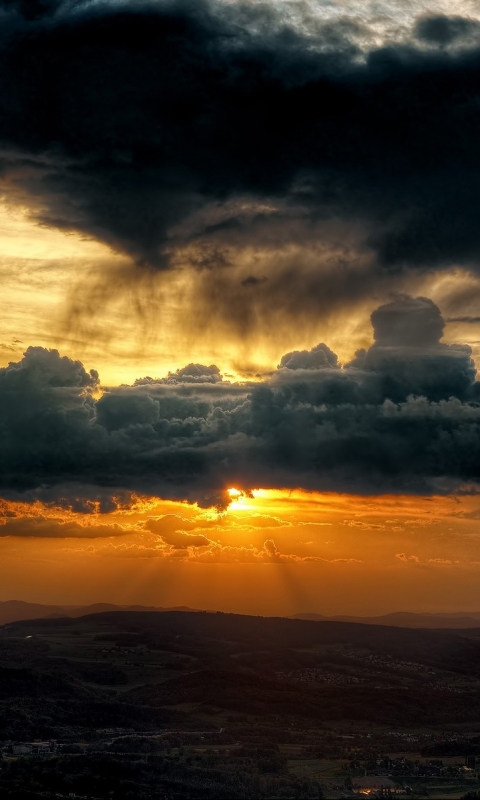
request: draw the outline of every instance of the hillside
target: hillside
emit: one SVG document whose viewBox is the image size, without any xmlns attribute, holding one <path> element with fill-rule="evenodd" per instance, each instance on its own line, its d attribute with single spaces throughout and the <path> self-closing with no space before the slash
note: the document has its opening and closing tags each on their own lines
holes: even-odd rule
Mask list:
<svg viewBox="0 0 480 800">
<path fill-rule="evenodd" d="M 407 781 L 414 782 L 421 748 L 432 754 L 480 755 L 480 630 L 423 630 L 353 623 L 254 617 L 218 613 L 159 611 L 101 611 L 76 618 L 66 617 L 17 621 L 0 628 L 0 742 L 6 761 L 0 775 L 0 791 L 4 797 L 25 797 L 34 779 L 40 798 L 66 794 L 72 785 L 93 797 L 127 797 L 141 782 L 143 796 L 161 800 L 224 797 L 342 797 L 342 782 L 350 775 L 361 776 L 369 768 L 375 774 L 377 752 L 415 752 Z M 459 766 L 445 774 L 452 787 L 466 783 Z M 297 763 L 312 777 L 299 783 Z M 39 741 L 46 742 L 47 754 L 34 756 Z M 107 783 L 98 784 L 98 775 L 109 775 Z M 361 756 L 365 766 L 355 766 Z"/>
<path fill-rule="evenodd" d="M 111 611 L 79 617 L 30 620 L 12 623 L 0 630 L 0 666 L 8 672 L 10 682 L 2 701 L 11 706 L 12 693 L 24 699 L 47 694 L 58 704 L 59 692 L 50 693 L 48 686 L 69 686 L 68 699 L 62 698 L 62 718 L 69 703 L 84 702 L 86 692 L 93 701 L 111 704 L 102 714 L 125 714 L 124 704 L 142 710 L 146 719 L 158 719 L 151 709 L 179 707 L 186 703 L 196 705 L 198 711 L 210 703 L 218 709 L 313 717 L 320 720 L 350 718 L 407 724 L 417 719 L 419 705 L 424 718 L 434 722 L 480 718 L 480 697 L 475 690 L 480 679 L 480 629 L 457 630 L 421 630 L 340 622 L 321 622 L 200 612 L 179 612 Z M 57 726 L 53 707 L 49 728 Z M 115 724 L 108 720 L 97 724 Z"/>
</svg>

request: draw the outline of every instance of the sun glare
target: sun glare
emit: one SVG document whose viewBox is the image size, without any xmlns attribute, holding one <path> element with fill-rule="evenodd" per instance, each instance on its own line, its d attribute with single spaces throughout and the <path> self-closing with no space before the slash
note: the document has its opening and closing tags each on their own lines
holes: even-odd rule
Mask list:
<svg viewBox="0 0 480 800">
<path fill-rule="evenodd" d="M 243 491 L 233 487 L 226 490 L 230 499 L 229 510 L 245 510 L 251 508 L 251 497 Z"/>
</svg>

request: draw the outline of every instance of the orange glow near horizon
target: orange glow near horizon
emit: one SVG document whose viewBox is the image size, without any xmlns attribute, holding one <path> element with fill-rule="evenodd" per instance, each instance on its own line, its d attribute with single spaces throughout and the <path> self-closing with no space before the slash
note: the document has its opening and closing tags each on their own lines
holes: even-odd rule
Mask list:
<svg viewBox="0 0 480 800">
<path fill-rule="evenodd" d="M 303 610 L 324 613 L 381 613 L 393 610 L 447 610 L 445 597 L 460 611 L 476 608 L 480 567 L 480 501 L 474 496 L 363 496 L 258 487 L 246 492 L 240 485 L 226 488 L 224 510 L 141 495 L 105 515 L 95 500 L 83 513 L 40 503 L 0 501 L 0 599 L 18 598 L 59 603 L 104 601 L 180 605 L 257 613 L 296 613 Z M 130 383 L 143 375 L 162 376 L 192 362 L 217 365 L 227 381 L 258 379 L 257 370 L 275 369 L 283 353 L 325 341 L 345 363 L 361 345 L 368 347 L 372 340 L 369 312 L 380 303 L 378 296 L 357 307 L 336 309 L 335 318 L 319 318 L 311 328 L 299 329 L 284 322 L 258 329 L 257 338 L 243 341 L 233 330 L 223 327 L 197 335 L 185 310 L 197 299 L 200 274 L 181 270 L 155 274 L 138 273 L 126 259 L 96 242 L 36 225 L 29 217 L 29 210 L 0 204 L 0 234 L 3 326 L 0 344 L 0 366 L 19 360 L 29 344 L 53 348 L 99 371 L 103 386 Z M 454 287 L 475 298 L 480 280 L 457 269 L 427 279 L 424 275 L 403 289 L 430 296 L 454 318 L 458 312 L 448 303 Z M 471 341 L 475 356 L 479 341 L 475 326 L 453 321 L 447 325 L 445 341 Z M 250 262 L 239 260 L 235 273 L 237 284 L 250 271 Z"/>
<path fill-rule="evenodd" d="M 443 497 L 383 496 L 371 497 L 259 488 L 248 494 L 233 486 L 227 492 L 232 501 L 223 512 L 184 502 L 137 496 L 132 503 L 104 515 L 94 506 L 90 515 L 37 504 L 4 502 L 1 507 L 0 546 L 1 599 L 21 598 L 39 602 L 62 603 L 85 603 L 101 601 L 165 606 L 178 605 L 251 613 L 292 614 L 307 611 L 328 614 L 380 614 L 395 610 L 451 611 L 475 609 L 480 574 L 479 500 L 475 495 Z M 454 604 L 446 608 L 446 597 Z"/>
</svg>

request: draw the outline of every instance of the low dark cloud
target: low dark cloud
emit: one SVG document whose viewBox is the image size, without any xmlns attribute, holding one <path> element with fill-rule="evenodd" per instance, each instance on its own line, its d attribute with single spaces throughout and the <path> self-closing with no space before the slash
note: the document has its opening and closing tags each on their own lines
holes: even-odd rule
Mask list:
<svg viewBox="0 0 480 800">
<path fill-rule="evenodd" d="M 209 383 L 213 384 L 222 381 L 222 376 L 217 366 L 213 365 L 208 366 L 192 363 L 180 369 L 173 373 L 169 373 L 168 377 L 163 379 L 162 382 L 173 384 L 181 384 L 198 383 L 202 384 Z"/>
<path fill-rule="evenodd" d="M 475 316 L 468 315 L 464 316 L 452 317 L 446 320 L 447 322 L 456 323 L 474 324 L 475 325 L 480 323 L 480 316 Z"/>
<path fill-rule="evenodd" d="M 96 404 L 96 418 L 99 424 L 103 426 L 109 432 L 117 430 L 133 425 L 152 425 L 158 422 L 160 414 L 159 402 L 144 394 L 122 394 L 106 393 Z"/>
<path fill-rule="evenodd" d="M 196 501 L 203 505 L 225 504 L 227 487 L 302 487 L 308 489 L 371 493 L 396 492 L 423 493 L 474 490 L 480 479 L 480 394 L 470 347 L 441 343 L 443 320 L 437 307 L 429 299 L 400 296 L 372 314 L 376 342 L 368 351 L 360 351 L 352 363 L 340 369 L 335 354 L 325 345 L 285 355 L 276 371 L 259 383 L 231 385 L 227 380 L 210 382 L 216 368 L 195 365 L 194 375 L 204 375 L 204 384 L 146 380 L 135 385 L 106 391 L 100 399 L 95 399 L 96 374 L 87 374 L 80 364 L 38 347 L 29 349 L 23 360 L 0 370 L 0 444 L 1 448 L 0 489 L 5 497 L 32 497 L 73 507 L 75 502 L 85 505 L 90 492 L 92 505 L 102 493 L 112 496 L 112 508 L 131 492 Z M 152 522 L 156 533 L 173 546 L 203 546 L 202 534 L 192 531 L 191 524 L 168 526 L 169 517 Z"/>
<path fill-rule="evenodd" d="M 462 264 L 477 270 L 479 243 L 480 114 L 477 101 L 480 63 L 477 22 L 457 16 L 429 15 L 414 22 L 411 33 L 376 46 L 367 22 L 351 17 L 327 20 L 311 14 L 306 27 L 288 25 L 280 3 L 220 3 L 213 0 L 166 0 L 160 3 L 85 3 L 56 0 L 2 0 L 0 7 L 0 172 L 7 197 L 30 205 L 34 217 L 43 224 L 88 234 L 131 256 L 136 262 L 160 269 L 176 266 L 180 251 L 194 247 L 187 257 L 197 269 L 229 269 L 228 243 L 270 247 L 283 235 L 308 242 L 318 238 L 318 225 L 333 218 L 362 231 L 361 249 L 372 250 L 382 270 Z M 247 272 L 246 287 L 255 287 Z"/>
<path fill-rule="evenodd" d="M 147 522 L 145 528 L 149 531 L 159 536 L 164 543 L 169 545 L 178 550 L 182 550 L 191 547 L 197 548 L 209 546 L 214 542 L 201 532 L 189 533 L 196 526 L 187 520 L 184 520 L 174 515 L 167 515 L 159 519 L 152 519 Z"/>
<path fill-rule="evenodd" d="M 42 516 L 30 517 L 7 519 L 0 525 L 0 538 L 10 537 L 31 538 L 49 538 L 60 539 L 77 538 L 89 539 L 106 538 L 125 535 L 125 531 L 118 525 L 101 525 L 83 526 L 73 521 L 62 522 Z"/>
<path fill-rule="evenodd" d="M 261 278 L 251 275 L 242 280 L 242 285 L 246 287 L 254 287 L 266 282 L 269 279 L 263 275 Z"/>
<path fill-rule="evenodd" d="M 338 357 L 324 344 L 320 344 L 309 351 L 295 351 L 285 354 L 280 361 L 279 368 L 283 368 L 292 370 L 303 369 L 337 368 L 338 364 Z"/>
</svg>

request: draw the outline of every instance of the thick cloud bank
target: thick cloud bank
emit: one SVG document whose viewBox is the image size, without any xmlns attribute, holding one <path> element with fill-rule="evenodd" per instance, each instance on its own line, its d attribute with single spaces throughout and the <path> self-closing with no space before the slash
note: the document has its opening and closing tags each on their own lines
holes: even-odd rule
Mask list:
<svg viewBox="0 0 480 800">
<path fill-rule="evenodd" d="M 1 492 L 6 496 L 24 494 L 72 504 L 82 497 L 116 494 L 118 490 L 146 492 L 159 496 L 197 500 L 205 505 L 223 502 L 227 487 L 298 487 L 369 493 L 402 492 L 448 492 L 468 485 L 471 491 L 480 480 L 480 392 L 469 347 L 440 343 L 444 323 L 439 310 L 431 300 L 402 296 L 372 313 L 375 343 L 368 351 L 359 351 L 353 362 L 341 368 L 327 345 L 285 355 L 276 371 L 257 384 L 233 384 L 221 379 L 215 366 L 192 365 L 164 379 L 143 379 L 134 386 L 109 389 L 97 400 L 92 393 L 99 383 L 95 372 L 87 373 L 80 363 L 41 348 L 30 348 L 21 361 L 0 370 L 0 404 Z"/>
<path fill-rule="evenodd" d="M 70 0 L 0 0 L 0 172 L 6 197 L 29 204 L 37 220 L 49 225 L 92 235 L 141 262 L 160 269 L 174 266 L 178 248 L 212 244 L 191 260 L 199 268 L 228 266 L 227 244 L 242 241 L 264 244 L 284 235 L 292 241 L 308 241 L 318 223 L 334 218 L 361 230 L 362 246 L 375 253 L 379 268 L 464 264 L 476 269 L 479 249 L 480 109 L 478 102 L 480 63 L 480 23 L 462 16 L 423 15 L 416 20 L 401 18 L 399 29 L 378 40 L 378 19 L 368 23 L 354 4 L 352 14 L 329 16 L 319 3 L 217 2 L 213 0 L 164 0 L 160 2 L 74 2 Z M 296 25 L 289 21 L 290 6 L 299 8 Z"/>
</svg>

